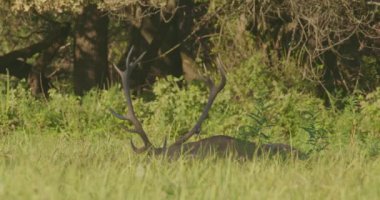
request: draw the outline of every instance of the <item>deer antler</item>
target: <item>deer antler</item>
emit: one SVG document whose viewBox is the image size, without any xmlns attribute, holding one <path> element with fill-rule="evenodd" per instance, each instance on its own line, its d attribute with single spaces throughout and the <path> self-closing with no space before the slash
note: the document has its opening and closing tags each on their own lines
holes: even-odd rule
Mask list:
<svg viewBox="0 0 380 200">
<path fill-rule="evenodd" d="M 210 89 L 210 92 L 207 103 L 204 107 L 202 112 L 201 115 L 196 123 L 190 131 L 179 138 L 170 146 L 182 145 L 185 142 L 195 134 L 197 133 L 198 134 L 201 130 L 201 126 L 204 121 L 207 117 L 209 111 L 217 95 L 224 87 L 226 83 L 226 74 L 221 61 L 219 57 L 217 59 L 217 65 L 219 72 L 221 76 L 221 79 L 220 83 L 216 86 L 214 82 L 208 77 L 204 78 Z"/>
<path fill-rule="evenodd" d="M 141 60 L 145 53 L 141 54 L 134 62 L 130 62 L 131 55 L 133 51 L 133 46 L 132 46 L 127 56 L 126 61 L 126 69 L 123 71 L 114 65 L 115 69 L 119 74 L 122 80 L 122 83 L 127 104 L 128 111 L 126 115 L 122 115 L 115 112 L 114 110 L 110 109 L 110 112 L 116 117 L 120 119 L 130 121 L 133 125 L 135 129 L 129 129 L 123 125 L 123 128 L 129 132 L 134 133 L 139 135 L 143 141 L 144 146 L 138 149 L 131 140 L 131 145 L 133 149 L 136 153 L 144 152 L 150 149 L 153 150 L 159 150 L 159 152 L 165 152 L 173 146 L 181 145 L 194 135 L 200 132 L 202 123 L 204 122 L 207 117 L 209 111 L 215 99 L 218 94 L 224 87 L 226 83 L 226 74 L 223 67 L 222 63 L 218 57 L 217 62 L 217 66 L 219 71 L 221 75 L 221 82 L 217 85 L 209 78 L 204 78 L 210 89 L 210 92 L 207 103 L 204 107 L 202 112 L 198 120 L 191 130 L 181 137 L 177 139 L 174 143 L 167 148 L 167 141 L 165 137 L 164 143 L 162 148 L 154 148 L 142 126 L 140 121 L 137 118 L 133 106 L 130 93 L 129 80 L 130 74 L 133 69 Z"/>
<path fill-rule="evenodd" d="M 138 134 L 141 138 L 143 140 L 144 146 L 140 148 L 137 148 L 131 140 L 131 145 L 134 151 L 137 153 L 145 152 L 147 150 L 153 147 L 153 146 L 148 137 L 142 126 L 140 121 L 137 119 L 133 106 L 130 93 L 129 80 L 131 71 L 135 68 L 145 54 L 145 52 L 140 55 L 135 61 L 131 63 L 130 60 L 134 47 L 132 46 L 127 56 L 126 61 L 126 68 L 124 71 L 120 69 L 115 65 L 114 66 L 115 70 L 117 71 L 121 78 L 124 91 L 124 94 L 126 99 L 128 111 L 126 115 L 122 115 L 117 113 L 112 109 L 110 109 L 110 112 L 116 117 L 120 119 L 129 121 L 133 124 L 134 128 L 135 129 L 129 129 L 124 126 L 125 129 L 129 132 Z"/>
</svg>

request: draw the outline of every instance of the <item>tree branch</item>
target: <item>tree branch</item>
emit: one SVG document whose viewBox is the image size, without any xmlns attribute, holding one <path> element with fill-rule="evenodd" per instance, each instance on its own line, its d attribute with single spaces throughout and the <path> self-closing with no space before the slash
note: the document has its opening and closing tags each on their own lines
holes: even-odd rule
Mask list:
<svg viewBox="0 0 380 200">
<path fill-rule="evenodd" d="M 33 66 L 29 64 L 24 61 L 25 59 L 33 56 L 33 55 L 42 51 L 57 43 L 57 41 L 61 41 L 68 36 L 69 30 L 69 26 L 65 26 L 58 29 L 52 32 L 56 33 L 51 35 L 45 39 L 39 42 L 28 47 L 16 50 L 6 54 L 0 57 L 0 73 L 6 74 L 8 70 L 9 75 L 14 76 L 18 78 L 27 78 L 29 73 Z"/>
</svg>

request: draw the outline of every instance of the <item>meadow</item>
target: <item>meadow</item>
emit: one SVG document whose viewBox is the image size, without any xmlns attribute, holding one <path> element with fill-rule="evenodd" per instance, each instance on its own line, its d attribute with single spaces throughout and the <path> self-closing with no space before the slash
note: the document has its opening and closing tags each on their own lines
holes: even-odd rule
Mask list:
<svg viewBox="0 0 380 200">
<path fill-rule="evenodd" d="M 204 124 L 200 138 L 218 134 L 224 134 L 259 143 L 278 142 L 289 144 L 308 154 L 308 160 L 287 160 L 263 157 L 244 162 L 228 159 L 209 158 L 201 160 L 182 158 L 173 162 L 162 158 L 135 154 L 130 147 L 129 139 L 140 145 L 139 139 L 127 133 L 118 125 L 122 123 L 107 111 L 111 107 L 121 113 L 126 107 L 119 84 L 107 90 L 94 90 L 80 98 L 60 88 L 50 90 L 50 99 L 36 99 L 30 95 L 24 83 L 3 76 L 0 85 L 0 199 L 273 199 L 380 199 L 380 169 L 380 123 L 380 90 L 366 95 L 359 93 L 343 98 L 330 96 L 332 102 L 344 103 L 344 107 L 326 106 L 322 100 L 314 96 L 308 85 L 301 81 L 284 80 L 273 78 L 273 71 L 260 61 L 261 57 L 255 56 L 228 72 L 228 83 L 213 105 L 208 119 Z M 167 135 L 170 142 L 190 128 L 197 118 L 207 98 L 207 88 L 202 82 L 195 82 L 180 88 L 182 80 L 170 77 L 156 82 L 152 93 L 133 98 L 136 111 L 153 143 L 159 145 Z"/>
</svg>

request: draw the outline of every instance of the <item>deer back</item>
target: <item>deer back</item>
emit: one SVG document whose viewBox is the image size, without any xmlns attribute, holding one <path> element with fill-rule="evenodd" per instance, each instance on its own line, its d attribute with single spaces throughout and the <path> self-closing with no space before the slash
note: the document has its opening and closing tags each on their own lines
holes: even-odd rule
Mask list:
<svg viewBox="0 0 380 200">
<path fill-rule="evenodd" d="M 221 135 L 217 135 L 199 140 L 199 141 L 185 143 L 181 145 L 172 146 L 167 149 L 168 150 L 161 152 L 170 159 L 175 159 L 181 156 L 187 156 L 199 158 L 204 158 L 209 156 L 226 157 L 236 157 L 240 159 L 251 159 L 255 157 L 262 156 L 273 156 L 278 155 L 283 157 L 287 157 L 291 156 L 298 157 L 300 154 L 298 150 L 288 145 L 280 143 L 268 144 L 259 145 L 255 143 L 235 138 L 228 136 Z"/>
</svg>

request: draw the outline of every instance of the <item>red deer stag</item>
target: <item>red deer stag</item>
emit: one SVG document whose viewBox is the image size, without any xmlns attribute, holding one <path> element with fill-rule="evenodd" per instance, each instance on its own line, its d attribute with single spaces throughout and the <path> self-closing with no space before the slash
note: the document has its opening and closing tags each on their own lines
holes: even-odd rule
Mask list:
<svg viewBox="0 0 380 200">
<path fill-rule="evenodd" d="M 162 155 L 166 156 L 170 159 L 174 159 L 184 155 L 202 158 L 211 155 L 222 156 L 220 157 L 231 155 L 234 157 L 241 159 L 250 159 L 256 156 L 265 155 L 274 155 L 279 154 L 281 155 L 298 157 L 300 152 L 288 145 L 279 143 L 258 145 L 254 143 L 227 136 L 221 135 L 213 136 L 193 142 L 185 142 L 195 134 L 199 134 L 202 124 L 205 120 L 212 105 L 217 95 L 224 87 L 226 83 L 226 75 L 220 60 L 218 59 L 217 67 L 221 75 L 221 81 L 217 86 L 210 78 L 206 78 L 206 81 L 210 89 L 209 97 L 207 103 L 204 107 L 200 117 L 194 126 L 190 131 L 179 138 L 172 144 L 168 148 L 165 139 L 163 147 L 154 147 L 143 128 L 141 123 L 137 118 L 133 106 L 130 93 L 129 80 L 130 74 L 134 67 L 136 67 L 144 55 L 144 53 L 138 57 L 135 61 L 131 62 L 132 47 L 126 59 L 126 69 L 123 71 L 116 66 L 114 66 L 121 78 L 128 111 L 126 115 L 117 114 L 114 110 L 110 109 L 111 113 L 118 118 L 124 120 L 131 122 L 135 129 L 130 129 L 123 127 L 129 132 L 134 133 L 140 136 L 143 142 L 144 146 L 138 149 L 131 140 L 131 145 L 134 152 L 139 153 L 147 152 L 147 154 Z"/>
</svg>

